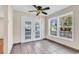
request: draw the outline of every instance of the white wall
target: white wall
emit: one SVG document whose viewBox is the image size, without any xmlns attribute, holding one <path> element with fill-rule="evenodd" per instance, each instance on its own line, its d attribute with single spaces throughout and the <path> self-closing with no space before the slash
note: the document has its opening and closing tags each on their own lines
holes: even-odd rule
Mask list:
<svg viewBox="0 0 79 59">
<path fill-rule="evenodd" d="M 4 10 L 3 5 L 0 5 L 0 17 L 4 17 Z"/>
<path fill-rule="evenodd" d="M 0 6 L 0 38 L 3 38 L 4 34 L 3 31 L 4 33 L 4 8 L 3 7 L 5 6 L 1 5 Z"/>
<path fill-rule="evenodd" d="M 13 45 L 13 10 L 11 6 L 8 6 L 8 53 L 10 53 Z"/>
<path fill-rule="evenodd" d="M 13 11 L 11 6 L 3 5 L 5 6 L 0 7 L 3 9 L 0 10 L 1 13 L 0 14 L 0 38 L 3 38 L 4 44 L 3 46 L 5 47 L 3 48 L 3 50 L 4 48 L 3 53 L 10 53 L 13 43 L 12 39 L 13 41 Z M 3 11 L 2 13 L 1 10 Z M 2 15 L 3 15 L 3 16 L 2 17 Z"/>
<path fill-rule="evenodd" d="M 4 30 L 4 20 L 3 22 L 4 18 L 0 18 L 0 38 L 3 38 L 4 36 L 4 32 L 3 34 Z"/>
</svg>

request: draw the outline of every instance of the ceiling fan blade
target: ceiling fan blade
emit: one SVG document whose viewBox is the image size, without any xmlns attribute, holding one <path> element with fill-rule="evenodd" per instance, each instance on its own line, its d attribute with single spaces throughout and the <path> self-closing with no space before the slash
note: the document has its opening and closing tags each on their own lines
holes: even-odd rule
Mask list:
<svg viewBox="0 0 79 59">
<path fill-rule="evenodd" d="M 36 12 L 34 11 L 28 11 L 31 12 Z"/>
<path fill-rule="evenodd" d="M 37 13 L 36 16 L 37 16 L 41 13 Z"/>
<path fill-rule="evenodd" d="M 37 10 L 37 6 L 35 5 L 32 6 L 35 7 Z"/>
<path fill-rule="evenodd" d="M 31 12 L 37 12 L 37 10 L 30 10 L 32 11 L 28 11 Z"/>
<path fill-rule="evenodd" d="M 48 14 L 45 12 L 41 12 L 46 15 Z"/>
<path fill-rule="evenodd" d="M 41 9 L 43 10 L 49 10 L 51 8 L 47 7 L 45 8 Z"/>
</svg>

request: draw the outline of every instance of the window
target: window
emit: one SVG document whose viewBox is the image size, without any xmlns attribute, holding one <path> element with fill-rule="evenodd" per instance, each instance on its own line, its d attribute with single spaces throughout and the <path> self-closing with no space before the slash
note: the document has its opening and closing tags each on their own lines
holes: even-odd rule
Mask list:
<svg viewBox="0 0 79 59">
<path fill-rule="evenodd" d="M 59 33 L 60 31 L 60 36 L 63 37 L 68 38 L 72 38 L 72 15 L 65 15 L 67 16 L 63 16 L 59 17 L 60 26 L 60 30 Z"/>
<path fill-rule="evenodd" d="M 49 34 L 52 35 L 62 38 L 65 38 L 72 39 L 73 35 L 72 37 L 73 31 L 72 23 L 73 25 L 72 20 L 73 22 L 73 13 L 71 12 L 66 14 L 65 14 L 57 16 L 58 17 L 54 17 L 49 20 Z"/>
<path fill-rule="evenodd" d="M 55 17 L 51 19 L 50 22 L 50 35 L 54 35 L 57 36 L 57 18 Z"/>
</svg>

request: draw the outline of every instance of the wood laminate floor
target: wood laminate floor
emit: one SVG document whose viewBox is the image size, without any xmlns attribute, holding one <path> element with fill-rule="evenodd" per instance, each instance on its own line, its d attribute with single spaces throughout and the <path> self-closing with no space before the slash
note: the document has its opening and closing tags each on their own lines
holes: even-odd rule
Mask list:
<svg viewBox="0 0 79 59">
<path fill-rule="evenodd" d="M 14 45 L 12 50 L 11 54 L 75 54 L 79 53 L 79 52 L 71 49 L 63 46 L 51 41 L 47 40 L 40 40 L 42 41 L 37 41 L 25 43 Z"/>
</svg>

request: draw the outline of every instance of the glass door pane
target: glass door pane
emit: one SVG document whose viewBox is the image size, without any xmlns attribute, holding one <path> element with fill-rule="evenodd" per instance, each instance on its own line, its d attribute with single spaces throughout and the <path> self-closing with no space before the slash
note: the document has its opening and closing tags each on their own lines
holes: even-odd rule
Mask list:
<svg viewBox="0 0 79 59">
<path fill-rule="evenodd" d="M 40 38 L 40 24 L 39 23 L 35 23 L 35 38 Z"/>
<path fill-rule="evenodd" d="M 25 39 L 31 39 L 31 22 L 29 21 L 25 21 Z"/>
</svg>

